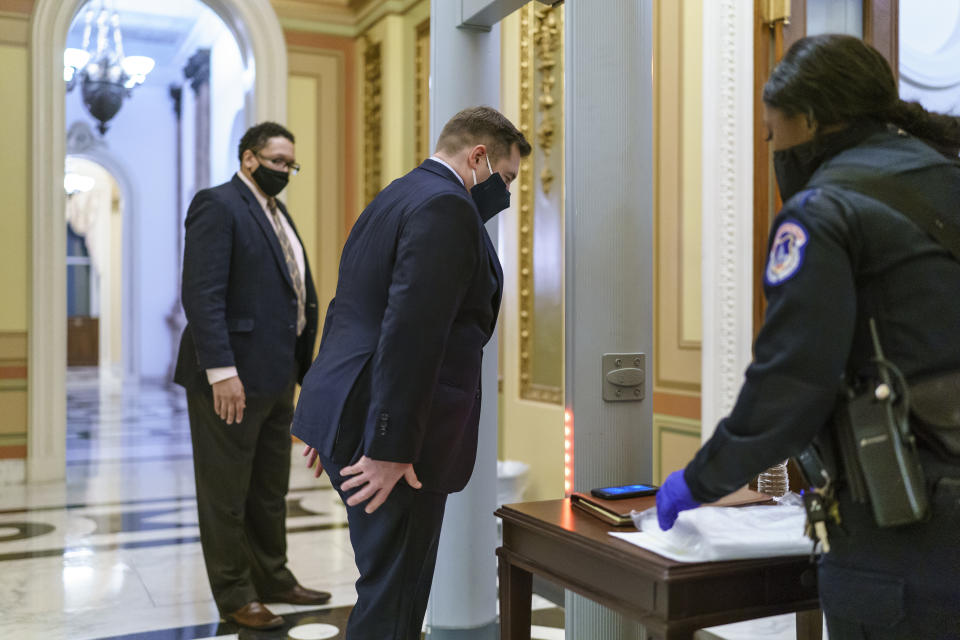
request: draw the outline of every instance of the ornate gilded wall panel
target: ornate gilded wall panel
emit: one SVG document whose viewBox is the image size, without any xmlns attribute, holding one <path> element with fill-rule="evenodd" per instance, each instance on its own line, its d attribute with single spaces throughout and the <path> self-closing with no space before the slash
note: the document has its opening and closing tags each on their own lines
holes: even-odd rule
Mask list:
<svg viewBox="0 0 960 640">
<path fill-rule="evenodd" d="M 519 288 L 520 396 L 525 399 L 562 404 L 564 348 L 563 339 L 563 162 L 563 7 L 544 8 L 531 4 L 521 10 L 520 47 L 520 127 L 534 147 L 533 153 L 522 162 L 519 180 Z"/>
<path fill-rule="evenodd" d="M 382 56 L 380 43 L 368 42 L 364 52 L 364 183 L 364 206 L 370 202 L 381 189 L 382 171 Z"/>
<path fill-rule="evenodd" d="M 413 166 L 417 166 L 430 155 L 429 98 L 430 60 L 430 22 L 429 18 L 416 26 L 415 43 L 415 156 Z"/>
</svg>

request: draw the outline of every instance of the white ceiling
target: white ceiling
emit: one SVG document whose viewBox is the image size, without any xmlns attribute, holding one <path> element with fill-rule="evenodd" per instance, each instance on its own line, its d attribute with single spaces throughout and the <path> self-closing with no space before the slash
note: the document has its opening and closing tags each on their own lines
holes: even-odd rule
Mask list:
<svg viewBox="0 0 960 640">
<path fill-rule="evenodd" d="M 107 0 L 108 6 L 115 6 L 118 11 L 125 55 L 144 55 L 154 59 L 157 65 L 146 81 L 167 83 L 183 81 L 183 60 L 193 52 L 182 51 L 187 44 L 193 49 L 211 44 L 226 28 L 213 11 L 199 0 Z M 67 46 L 79 48 L 82 43 L 87 8 L 92 6 L 94 10 L 94 23 L 91 39 L 96 41 L 96 20 L 102 0 L 91 0 L 78 11 L 68 33 Z M 199 21 L 214 28 L 206 27 L 204 33 L 191 35 Z"/>
</svg>

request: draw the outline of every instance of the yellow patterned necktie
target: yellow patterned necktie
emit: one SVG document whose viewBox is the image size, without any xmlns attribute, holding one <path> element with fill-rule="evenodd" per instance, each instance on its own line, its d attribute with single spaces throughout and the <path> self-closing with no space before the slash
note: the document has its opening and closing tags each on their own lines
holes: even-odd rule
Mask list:
<svg viewBox="0 0 960 640">
<path fill-rule="evenodd" d="M 271 197 L 267 202 L 272 220 L 272 225 L 276 234 L 281 247 L 289 274 L 293 282 L 297 298 L 297 336 L 301 334 L 306 323 L 305 312 L 305 287 L 290 240 L 283 226 L 275 199 Z"/>
</svg>

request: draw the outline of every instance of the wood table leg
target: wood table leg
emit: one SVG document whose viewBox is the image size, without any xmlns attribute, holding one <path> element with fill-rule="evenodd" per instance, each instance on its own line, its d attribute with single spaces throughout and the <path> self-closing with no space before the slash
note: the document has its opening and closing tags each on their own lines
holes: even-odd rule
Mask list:
<svg viewBox="0 0 960 640">
<path fill-rule="evenodd" d="M 530 640 L 531 628 L 532 584 L 532 574 L 511 564 L 503 554 L 499 556 L 499 590 L 500 612 L 500 640 Z"/>
<path fill-rule="evenodd" d="M 796 611 L 796 634 L 797 640 L 821 640 L 822 636 L 823 622 L 821 609 L 817 609 L 800 611 Z"/>
</svg>

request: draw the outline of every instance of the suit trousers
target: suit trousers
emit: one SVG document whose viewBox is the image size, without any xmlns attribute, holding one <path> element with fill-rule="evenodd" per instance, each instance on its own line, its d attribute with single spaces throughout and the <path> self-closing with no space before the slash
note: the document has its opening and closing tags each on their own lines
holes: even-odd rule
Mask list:
<svg viewBox="0 0 960 640">
<path fill-rule="evenodd" d="M 215 413 L 211 394 L 187 392 L 187 402 L 191 431 L 201 544 L 209 580 L 215 601 L 222 614 L 230 613 L 252 601 L 285 591 L 296 584 L 296 579 L 286 566 L 286 496 L 289 485 L 291 439 L 289 431 L 293 413 L 293 382 L 279 395 L 248 398 L 242 422 L 228 425 Z"/>
<path fill-rule="evenodd" d="M 432 582 L 447 494 L 412 489 L 402 477 L 395 486 L 386 501 L 372 514 L 365 513 L 366 502 L 347 509 L 350 536 L 360 577 L 356 583 L 358 598 L 347 624 L 346 636 L 347 640 L 419 640 Z M 331 461 L 320 459 L 334 487 L 345 502 L 355 490 L 344 492 L 340 485 L 348 478 L 340 475 L 341 466 Z"/>
</svg>

